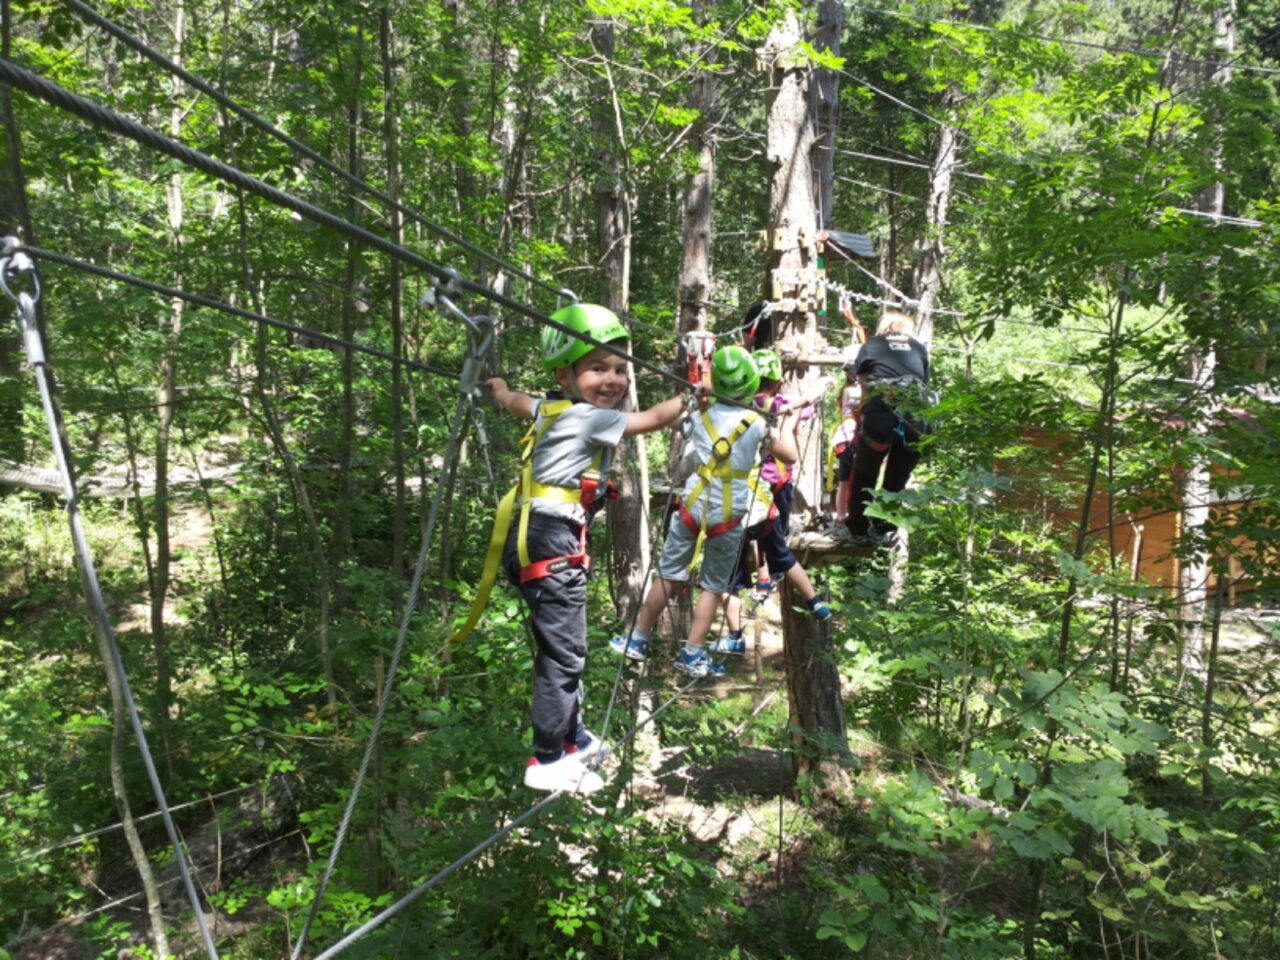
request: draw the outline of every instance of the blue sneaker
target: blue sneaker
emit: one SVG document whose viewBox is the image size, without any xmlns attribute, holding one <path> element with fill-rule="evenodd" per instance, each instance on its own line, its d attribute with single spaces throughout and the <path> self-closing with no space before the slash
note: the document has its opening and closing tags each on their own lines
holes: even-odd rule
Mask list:
<svg viewBox="0 0 1280 960">
<path fill-rule="evenodd" d="M 746 642 L 744 638 L 740 636 L 736 638 L 727 635 L 718 638 L 709 645 L 711 651 L 717 653 L 743 655 L 746 651 Z"/>
<path fill-rule="evenodd" d="M 610 648 L 616 653 L 637 661 L 644 661 L 647 656 L 647 639 L 643 639 L 632 636 L 625 637 L 618 635 L 610 639 Z"/>
<path fill-rule="evenodd" d="M 674 663 L 676 669 L 694 678 L 713 677 L 719 677 L 725 675 L 726 671 L 724 667 L 712 661 L 704 649 L 700 648 L 695 652 L 690 654 L 683 649 L 677 654 Z"/>
</svg>

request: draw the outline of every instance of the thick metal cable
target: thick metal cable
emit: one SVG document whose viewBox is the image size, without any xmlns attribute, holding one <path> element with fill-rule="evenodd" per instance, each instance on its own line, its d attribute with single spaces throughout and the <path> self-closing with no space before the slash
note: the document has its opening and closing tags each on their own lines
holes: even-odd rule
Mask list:
<svg viewBox="0 0 1280 960">
<path fill-rule="evenodd" d="M 402 365 L 408 368 L 455 380 L 459 379 L 458 373 L 415 360 L 396 356 L 389 352 L 353 341 L 337 337 L 312 328 L 276 319 L 208 297 L 171 287 L 62 254 L 39 248 L 22 246 L 18 248 L 33 257 L 61 264 L 80 271 L 138 287 L 171 298 L 177 298 L 194 305 L 215 310 L 255 323 L 277 328 L 330 346 L 343 348 Z"/>
<path fill-rule="evenodd" d="M 394 690 L 397 673 L 420 589 L 427 569 L 430 550 L 446 484 L 440 482 L 436 489 L 414 572 L 406 598 L 394 649 L 387 673 L 384 687 L 357 774 L 337 831 L 328 861 L 291 955 L 294 960 L 298 960 L 304 949 L 308 933 L 316 917 L 349 829 L 359 795 L 364 784 Z M 457 457 L 461 441 L 462 425 L 467 421 L 473 398 L 464 394 L 457 401 L 453 423 L 443 460 L 446 464 Z"/>
<path fill-rule="evenodd" d="M 0 259 L 0 289 L 16 304 L 28 362 L 33 368 L 58 469 L 64 488 L 63 494 L 74 547 L 80 566 L 89 607 L 109 650 L 112 666 L 118 675 L 123 699 L 147 773 L 207 953 L 211 960 L 217 960 L 218 954 L 204 915 L 181 840 L 178 835 L 150 750 L 100 585 L 79 512 L 76 487 L 62 442 L 58 413 L 53 402 L 51 385 L 43 341 L 35 319 L 35 303 L 39 296 L 38 274 L 34 296 L 25 292 L 14 294 L 8 284 L 10 272 L 22 266 L 20 253 L 14 254 L 16 243 L 6 242 L 6 256 Z"/>
<path fill-rule="evenodd" d="M 486 839 L 371 919 L 316 956 L 314 960 L 330 960 L 342 951 L 396 915 L 426 892 L 448 877 L 556 801 L 562 796 L 563 790 L 548 795 L 509 824 Z"/>
<path fill-rule="evenodd" d="M 899 10 L 893 10 L 849 2 L 846 9 L 877 15 L 965 29 L 1090 49 L 1111 53 L 1163 60 L 1166 56 L 1166 52 L 1114 46 L 1097 42 L 1055 36 L 954 19 L 945 19 Z M 1168 55 L 1183 63 L 1220 69 L 1228 65 L 1218 61 L 1199 58 L 1169 50 Z M 1280 68 L 1266 67 L 1255 65 L 1232 63 L 1230 68 L 1268 75 L 1280 73 Z"/>
<path fill-rule="evenodd" d="M 368 921 L 316 956 L 315 960 L 329 960 L 398 914 L 413 902 L 485 851 L 507 837 L 515 830 L 551 805 L 563 795 L 564 791 L 557 791 L 549 794 L 504 827 L 494 833 Z M 684 685 L 642 721 L 633 725 L 613 746 L 603 743 L 592 765 L 597 768 L 614 750 L 632 738 L 704 678 L 697 676 Z M 622 656 L 619 674 L 627 659 Z M 293 960 L 298 960 L 296 951 Z"/>
<path fill-rule="evenodd" d="M 559 297 L 575 301 L 579 299 L 573 292 L 543 280 L 481 248 L 428 219 L 425 214 L 403 204 L 320 154 L 306 144 L 287 134 L 216 88 L 192 74 L 120 26 L 99 13 L 80 0 L 61 0 L 64 4 L 138 53 L 154 62 L 190 86 L 200 91 L 257 129 L 273 137 L 307 159 L 434 233 L 474 255 L 484 258 L 504 271 L 544 288 Z"/>
<path fill-rule="evenodd" d="M 234 167 L 191 148 L 99 104 L 71 92 L 55 83 L 8 60 L 0 58 L 0 79 L 38 99 L 74 114 L 91 123 L 116 133 L 253 194 L 354 239 L 427 273 L 446 284 L 446 293 L 455 294 L 459 291 L 482 297 L 511 311 L 624 359 L 665 379 L 687 388 L 687 382 L 666 369 L 637 357 L 614 344 L 597 340 L 543 314 L 521 302 L 498 292 L 486 285 L 464 277 L 455 270 L 441 266 L 402 246 L 311 203 L 270 185 Z"/>
<path fill-rule="evenodd" d="M 47 854 L 120 829 L 125 825 L 122 820 L 109 825 L 79 834 L 48 846 L 21 854 L 13 858 L 0 860 L 0 864 L 16 864 Z M 169 806 L 170 813 L 209 803 L 215 800 L 256 788 L 259 784 L 248 784 L 177 805 Z M 134 818 L 134 823 L 141 823 L 161 815 L 158 811 Z"/>
</svg>

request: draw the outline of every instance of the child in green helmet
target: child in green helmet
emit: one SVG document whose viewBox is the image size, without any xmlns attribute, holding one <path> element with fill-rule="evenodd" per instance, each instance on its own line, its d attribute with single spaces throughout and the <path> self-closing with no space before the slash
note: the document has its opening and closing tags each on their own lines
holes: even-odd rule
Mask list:
<svg viewBox="0 0 1280 960">
<path fill-rule="evenodd" d="M 788 544 L 789 521 L 795 486 L 795 468 L 771 454 L 764 457 L 760 469 L 761 480 L 769 485 L 774 507 L 769 517 L 748 527 L 745 532 L 742 555 L 737 574 L 725 603 L 727 633 L 712 644 L 712 652 L 742 654 L 747 650 L 742 627 L 742 605 L 738 592 L 754 587 L 754 599 L 761 603 L 784 577 L 796 589 L 815 618 L 822 622 L 831 616 L 831 610 L 821 599 Z M 813 418 L 813 400 L 794 401 L 780 393 L 783 377 L 782 359 L 772 350 L 757 350 L 752 355 L 760 372 L 759 392 L 754 397 L 754 405 L 778 416 L 777 433 L 789 437 L 798 448 L 795 431 L 799 422 Z M 765 567 L 757 579 L 756 549 L 764 556 Z M 817 386 L 816 397 L 826 390 L 825 377 Z"/>
<path fill-rule="evenodd" d="M 678 421 L 684 407 L 678 395 L 641 412 L 626 412 L 616 409 L 628 395 L 628 360 L 576 337 L 579 333 L 624 349 L 629 335 L 614 313 L 599 305 L 574 304 L 551 315 L 572 333 L 548 326 L 541 333 L 543 368 L 554 376 L 560 391 L 544 400 L 511 389 L 500 377 L 486 382 L 492 398 L 510 414 L 534 421 L 519 484 L 504 501 L 511 526 L 502 545 L 502 563 L 512 583 L 517 585 L 530 610 L 530 622 L 537 646 L 532 707 L 533 753 L 525 767 L 524 782 L 531 789 L 589 794 L 603 786 L 603 780 L 587 763 L 601 745 L 582 723 L 579 709 L 583 699 L 582 676 L 586 662 L 587 528 L 591 518 L 605 503 L 608 472 L 616 445 L 625 437 L 661 429 Z"/>
<path fill-rule="evenodd" d="M 716 395 L 735 402 L 715 402 L 694 419 L 690 440 L 697 468 L 685 483 L 677 517 L 673 517 L 658 566 L 658 577 L 649 592 L 629 637 L 615 636 L 610 645 L 617 653 L 639 661 L 646 658 L 648 638 L 669 598 L 687 582 L 701 545 L 704 553 L 699 578 L 702 591 L 695 606 L 689 637 L 676 657 L 675 668 L 693 677 L 722 676 L 724 668 L 710 659 L 702 647 L 717 609 L 734 579 L 745 526 L 768 517 L 772 504 L 768 487 L 759 480 L 759 449 L 766 436 L 766 419 L 748 406 L 759 385 L 759 374 L 752 356 L 743 348 L 735 345 L 718 348 L 712 360 L 712 386 Z M 772 454 L 787 464 L 798 458 L 793 434 L 785 430 L 773 440 Z"/>
</svg>

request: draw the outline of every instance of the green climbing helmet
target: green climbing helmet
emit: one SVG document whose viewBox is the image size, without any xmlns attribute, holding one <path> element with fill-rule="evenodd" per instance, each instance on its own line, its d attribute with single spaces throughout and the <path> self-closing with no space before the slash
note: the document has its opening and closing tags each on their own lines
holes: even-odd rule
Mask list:
<svg viewBox="0 0 1280 960">
<path fill-rule="evenodd" d="M 617 316 L 608 308 L 593 304 L 577 303 L 562 308 L 551 315 L 551 319 L 580 334 L 584 334 L 602 343 L 629 339 L 629 334 Z M 560 368 L 572 365 L 594 349 L 595 345 L 554 327 L 543 326 L 540 339 L 543 366 L 546 372 L 551 373 Z"/>
<path fill-rule="evenodd" d="M 752 356 L 758 369 L 760 380 L 782 380 L 783 375 L 781 359 L 773 350 L 761 349 L 753 352 Z"/>
<path fill-rule="evenodd" d="M 727 345 L 716 350 L 712 360 L 711 371 L 712 387 L 716 393 L 734 400 L 745 400 L 753 396 L 758 390 L 760 375 L 751 353 L 741 346 L 735 345 Z"/>
</svg>

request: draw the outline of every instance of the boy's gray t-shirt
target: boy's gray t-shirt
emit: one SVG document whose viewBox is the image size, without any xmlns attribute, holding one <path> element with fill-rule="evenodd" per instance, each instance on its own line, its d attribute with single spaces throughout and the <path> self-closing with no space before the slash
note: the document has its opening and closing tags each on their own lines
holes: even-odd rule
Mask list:
<svg viewBox="0 0 1280 960">
<path fill-rule="evenodd" d="M 697 470 L 686 480 L 683 490 L 686 505 L 695 518 L 700 520 L 704 510 L 710 509 L 707 518 L 709 528 L 723 519 L 723 480 L 715 478 L 708 482 L 695 504 L 686 500 L 700 481 Z M 745 523 L 749 526 L 766 518 L 771 502 L 765 485 L 760 484 L 763 496 L 757 496 L 745 480 L 735 479 L 732 483 L 732 517 L 747 517 Z M 759 447 L 767 430 L 766 418 L 757 414 L 754 421 L 733 446 L 729 459 L 734 470 L 747 470 L 759 466 Z M 715 403 L 706 410 L 719 436 L 728 439 L 738 425 L 751 412 L 741 407 Z M 693 426 L 690 439 L 696 464 L 707 464 L 713 459 L 713 442 L 705 427 L 701 413 L 692 416 Z"/>
<path fill-rule="evenodd" d="M 602 480 L 611 466 L 614 449 L 623 437 L 628 417 L 627 412 L 598 408 L 584 402 L 576 402 L 557 417 L 532 450 L 533 477 L 538 483 L 573 488 L 579 487 L 583 473 L 589 469 L 596 454 L 603 451 L 600 468 Z M 533 512 L 583 523 L 587 520 L 586 512 L 579 503 L 563 503 L 534 497 L 530 505 Z M 550 400 L 539 400 L 534 411 L 536 424 L 540 416 L 542 405 Z"/>
</svg>

